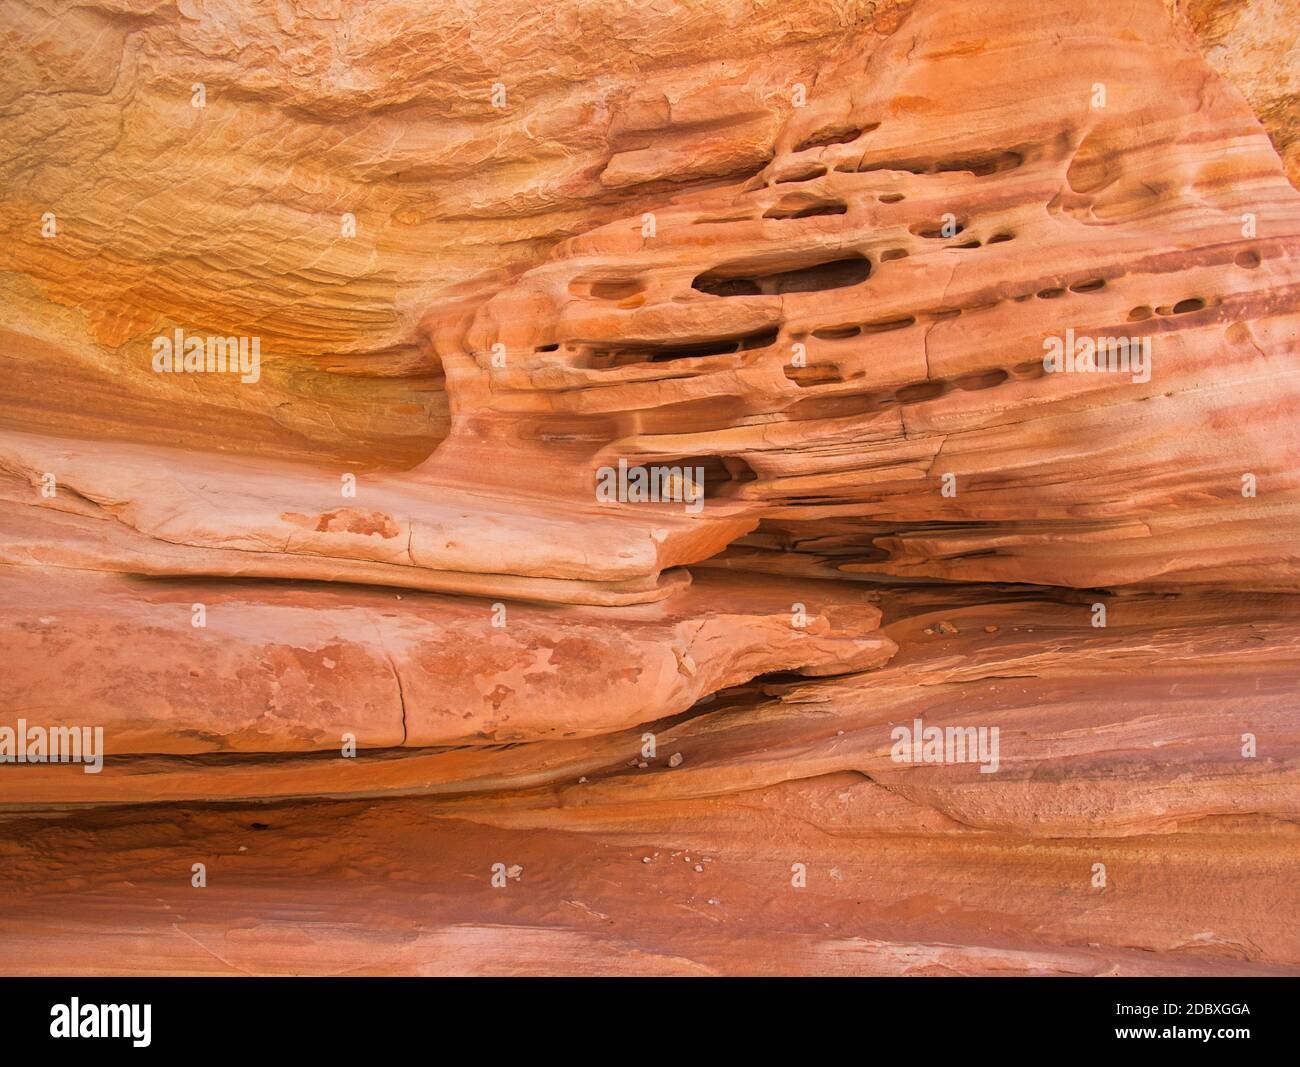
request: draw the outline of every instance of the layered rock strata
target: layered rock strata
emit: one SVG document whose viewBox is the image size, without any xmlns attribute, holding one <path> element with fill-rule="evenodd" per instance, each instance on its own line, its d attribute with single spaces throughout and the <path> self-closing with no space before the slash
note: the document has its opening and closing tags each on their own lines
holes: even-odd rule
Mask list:
<svg viewBox="0 0 1300 1067">
<path fill-rule="evenodd" d="M 476 18 L 397 1 L 355 10 L 92 6 L 7 9 L 0 32 L 17 57 L 2 82 L 0 241 L 0 757 L 23 731 L 102 731 L 98 762 L 0 761 L 0 953 L 8 973 L 489 973 L 1300 974 L 1295 865 L 1300 855 L 1300 599 L 1300 195 L 1293 187 L 1292 60 L 1269 3 L 1231 4 L 915 3 L 497 7 Z M 159 341 L 257 338 L 260 363 L 235 373 L 158 359 Z"/>
</svg>

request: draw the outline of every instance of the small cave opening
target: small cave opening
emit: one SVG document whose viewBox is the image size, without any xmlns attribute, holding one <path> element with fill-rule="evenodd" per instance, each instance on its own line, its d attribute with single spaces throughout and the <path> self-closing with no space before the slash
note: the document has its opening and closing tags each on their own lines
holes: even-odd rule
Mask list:
<svg viewBox="0 0 1300 1067">
<path fill-rule="evenodd" d="M 989 370 L 975 372 L 959 377 L 952 383 L 955 388 L 965 391 L 976 391 L 998 386 L 1009 379 L 1010 375 L 1006 370 L 999 368 L 994 368 Z"/>
<path fill-rule="evenodd" d="M 859 285 L 870 277 L 872 270 L 871 260 L 861 254 L 813 263 L 802 267 L 763 271 L 737 264 L 720 266 L 697 276 L 691 285 L 698 291 L 717 296 L 783 295 L 793 293 L 820 292 Z"/>
<path fill-rule="evenodd" d="M 575 296 L 603 301 L 618 302 L 631 300 L 643 294 L 645 285 L 636 278 L 588 277 L 575 279 L 569 283 L 569 292 Z"/>
<path fill-rule="evenodd" d="M 957 236 L 964 232 L 967 224 L 965 221 L 959 221 L 954 224 L 936 227 L 927 223 L 918 223 L 909 228 L 913 235 L 928 239 L 949 239 Z M 952 232 L 944 232 L 950 228 Z"/>
<path fill-rule="evenodd" d="M 824 327 L 813 330 L 812 337 L 821 340 L 841 340 L 859 336 L 862 330 L 860 325 L 846 325 L 834 327 Z"/>
<path fill-rule="evenodd" d="M 919 176 L 928 175 L 967 173 L 979 178 L 1016 169 L 1026 161 L 1026 153 L 1016 150 L 1004 150 L 967 156 L 937 157 L 916 157 L 900 160 L 890 160 L 868 163 L 840 165 L 837 169 L 862 173 L 888 170 L 904 172 Z"/>
<path fill-rule="evenodd" d="M 597 501 L 635 504 L 678 505 L 689 511 L 700 510 L 710 502 L 735 496 L 742 485 L 757 480 L 757 474 L 745 460 L 735 456 L 709 454 L 705 455 L 669 455 L 651 458 L 643 456 L 611 458 L 593 472 Z"/>
<path fill-rule="evenodd" d="M 942 160 L 935 165 L 935 173 L 967 172 L 979 177 L 1000 173 L 1015 169 L 1022 165 L 1025 161 L 1024 155 L 1018 151 L 1009 150 L 961 158 L 951 158 Z"/>
<path fill-rule="evenodd" d="M 1178 315 L 1187 314 L 1204 310 L 1207 305 L 1204 299 L 1197 297 L 1181 299 L 1172 305 L 1163 305 L 1155 308 L 1155 314 L 1162 316 Z"/>
<path fill-rule="evenodd" d="M 864 324 L 860 328 L 862 333 L 878 333 L 889 332 L 910 327 L 916 323 L 916 316 L 910 316 Z"/>
<path fill-rule="evenodd" d="M 764 213 L 763 218 L 774 220 L 791 220 L 842 215 L 847 213 L 847 204 L 840 199 L 810 200 L 804 198 L 791 198 L 780 202 L 770 208 Z"/>
<path fill-rule="evenodd" d="M 773 327 L 741 335 L 687 343 L 633 345 L 595 349 L 589 353 L 588 366 L 594 369 L 610 369 L 638 364 L 651 364 L 672 362 L 687 359 L 734 354 L 766 348 L 775 343 L 779 334 L 779 328 Z"/>
<path fill-rule="evenodd" d="M 817 339 L 834 341 L 851 339 L 863 335 L 890 332 L 912 326 L 917 322 L 914 314 L 893 319 L 876 321 L 871 323 L 849 324 L 822 327 L 812 330 L 812 336 Z"/>
<path fill-rule="evenodd" d="M 913 383 L 896 390 L 894 399 L 903 404 L 913 404 L 939 398 L 947 392 L 949 387 L 947 383 L 941 380 L 928 380 L 921 382 Z"/>
</svg>

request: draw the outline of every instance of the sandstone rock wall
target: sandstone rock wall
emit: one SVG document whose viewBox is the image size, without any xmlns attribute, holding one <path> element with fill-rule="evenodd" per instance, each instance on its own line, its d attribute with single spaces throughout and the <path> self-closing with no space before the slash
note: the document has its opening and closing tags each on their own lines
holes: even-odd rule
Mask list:
<svg viewBox="0 0 1300 1067">
<path fill-rule="evenodd" d="M 1040 0 L 641 5 L 125 3 L 1 8 L 0 152 L 0 732 L 102 729 L 102 766 L 0 760 L 0 939 L 8 973 L 790 973 L 1271 974 L 1300 972 L 1295 880 L 1300 804 L 1300 363 L 1300 197 L 1295 182 L 1294 41 L 1282 5 Z M 238 372 L 157 361 L 178 336 L 257 339 L 259 362 Z M 1124 366 L 1098 370 L 1044 362 L 1084 339 L 1123 339 Z M 664 501 L 601 492 L 665 467 Z M 45 916 L 53 903 L 79 919 L 56 929 Z M 925 726 L 950 738 L 928 759 Z"/>
</svg>

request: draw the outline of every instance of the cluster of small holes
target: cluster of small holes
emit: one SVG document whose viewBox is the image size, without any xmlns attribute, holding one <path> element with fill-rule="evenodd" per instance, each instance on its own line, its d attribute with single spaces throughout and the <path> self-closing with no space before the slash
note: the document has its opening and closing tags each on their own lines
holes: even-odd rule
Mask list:
<svg viewBox="0 0 1300 1067">
<path fill-rule="evenodd" d="M 1020 364 L 1010 370 L 992 368 L 968 373 L 952 379 L 930 379 L 906 384 L 892 391 L 813 398 L 800 402 L 831 412 L 865 414 L 898 404 L 904 406 L 923 403 L 937 399 L 954 391 L 972 392 L 997 387 L 1010 380 L 1030 380 L 1042 377 L 1046 372 L 1040 359 Z M 833 362 L 801 367 L 785 367 L 786 376 L 802 388 L 845 381 L 842 368 Z"/>
<path fill-rule="evenodd" d="M 867 323 L 849 324 L 822 327 L 812 330 L 812 336 L 819 340 L 840 341 L 868 334 L 888 332 L 908 327 L 916 323 L 918 316 L 914 315 Z M 963 314 L 990 309 L 997 306 L 1003 301 L 993 300 L 961 306 L 945 306 L 924 310 L 918 314 L 930 321 L 940 321 L 953 318 Z M 1082 294 L 1097 292 L 1105 287 L 1105 279 L 1093 278 L 1071 284 L 1067 291 Z M 1054 299 L 1066 295 L 1067 288 L 1056 287 L 1009 298 L 1014 301 L 1019 302 L 1036 297 L 1043 299 Z M 894 258 L 887 252 L 881 256 L 882 262 Z M 1182 301 L 1175 308 L 1182 308 L 1191 302 Z M 1194 310 L 1189 307 L 1184 310 Z"/>
<path fill-rule="evenodd" d="M 1207 306 L 1206 301 L 1201 298 L 1195 297 L 1181 300 L 1171 305 L 1163 305 L 1154 309 L 1147 305 L 1135 306 L 1128 314 L 1128 321 L 1132 322 L 1143 321 L 1155 316 L 1168 317 L 1166 316 L 1189 314 L 1203 310 Z"/>
<path fill-rule="evenodd" d="M 843 340 L 867 334 L 889 332 L 915 325 L 916 315 L 862 324 L 825 327 L 812 331 L 819 340 Z M 794 219 L 846 213 L 848 207 L 839 199 L 771 207 L 764 218 Z M 1145 305 L 1132 308 L 1127 317 L 1132 323 L 1154 317 L 1195 313 L 1207 307 L 1204 299 L 1193 297 L 1153 309 Z M 876 404 L 923 402 L 947 391 L 948 385 L 940 382 L 923 382 L 904 387 L 894 394 L 876 398 Z M 993 370 L 966 377 L 989 384 L 968 386 L 958 379 L 955 388 L 986 388 L 1012 377 L 1027 378 L 1041 377 L 1043 371 L 1040 360 L 1016 366 L 1011 372 Z M 841 381 L 839 369 L 827 363 L 786 372 L 802 386 Z M 593 283 L 590 295 L 605 299 L 625 298 L 636 283 Z M 959 308 L 937 308 L 922 314 L 937 321 L 998 305 L 998 301 Z M 911 229 L 915 235 L 928 239 L 950 239 L 962 233 L 966 225 L 960 222 L 951 234 L 919 224 Z M 1009 298 L 1019 303 L 1031 298 L 1056 299 L 1066 296 L 1067 288 L 1055 286 Z M 1106 285 L 1105 278 L 1088 278 L 1068 285 L 1068 292 L 1079 294 L 1101 291 Z M 819 164 L 781 180 L 778 184 L 806 181 L 825 175 L 826 168 Z M 1235 256 L 1235 265 L 1252 270 L 1262 263 L 1258 251 L 1248 249 Z M 896 248 L 883 251 L 878 259 L 882 264 L 908 257 L 908 249 Z M 1003 231 L 990 236 L 984 244 L 993 245 L 1014 240 L 1014 234 Z M 888 193 L 877 196 L 880 203 L 891 204 L 906 199 L 902 193 Z M 981 240 L 971 239 L 948 248 L 955 249 L 981 248 Z M 696 219 L 697 223 L 747 220 L 748 215 L 728 218 Z M 537 352 L 556 351 L 558 344 L 539 346 Z M 651 359 L 675 358 L 667 351 Z M 742 351 L 754 346 L 743 342 L 735 346 Z"/>
</svg>

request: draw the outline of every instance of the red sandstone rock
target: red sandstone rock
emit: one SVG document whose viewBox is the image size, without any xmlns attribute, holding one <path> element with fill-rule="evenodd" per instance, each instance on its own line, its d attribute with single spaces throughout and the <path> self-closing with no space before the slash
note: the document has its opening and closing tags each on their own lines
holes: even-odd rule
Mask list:
<svg viewBox="0 0 1300 1067">
<path fill-rule="evenodd" d="M 90 720 L 105 727 L 107 755 L 339 751 L 346 732 L 361 749 L 509 743 L 602 734 L 681 713 L 706 696 L 768 672 L 797 671 L 810 675 L 868 670 L 888 661 L 896 646 L 876 629 L 880 614 L 861 587 L 778 581 L 761 585 L 728 575 L 708 575 L 663 603 L 628 609 L 559 608 L 409 593 L 399 601 L 391 592 L 350 587 L 288 588 L 259 583 L 161 582 L 19 566 L 0 574 L 0 639 L 13 661 L 0 684 L 0 725 L 12 725 L 17 714 L 57 727 Z M 0 776 L 0 802 L 21 801 L 39 774 Z M 202 607 L 202 626 L 194 626 L 196 603 Z M 62 779 L 68 767 L 48 768 Z M 111 799 L 112 786 L 95 795 Z"/>
<path fill-rule="evenodd" d="M 0 751 L 18 728 L 102 727 L 104 766 L 0 762 L 0 958 L 7 973 L 1300 974 L 1298 657 L 1300 653 L 1300 196 L 1295 189 L 1294 43 L 1274 4 L 1039 2 L 621 6 L 502 4 L 474 14 L 392 0 L 323 17 L 291 7 L 190 15 L 140 4 L 5 13 L 0 221 Z M 176 332 L 259 340 L 257 374 L 154 372 L 154 340 Z M 1149 340 L 1150 362 L 1127 372 L 1049 373 L 1043 355 L 1066 336 Z M 602 499 L 599 487 L 657 465 L 673 500 Z M 193 862 L 208 865 L 208 888 L 189 887 Z"/>
</svg>

